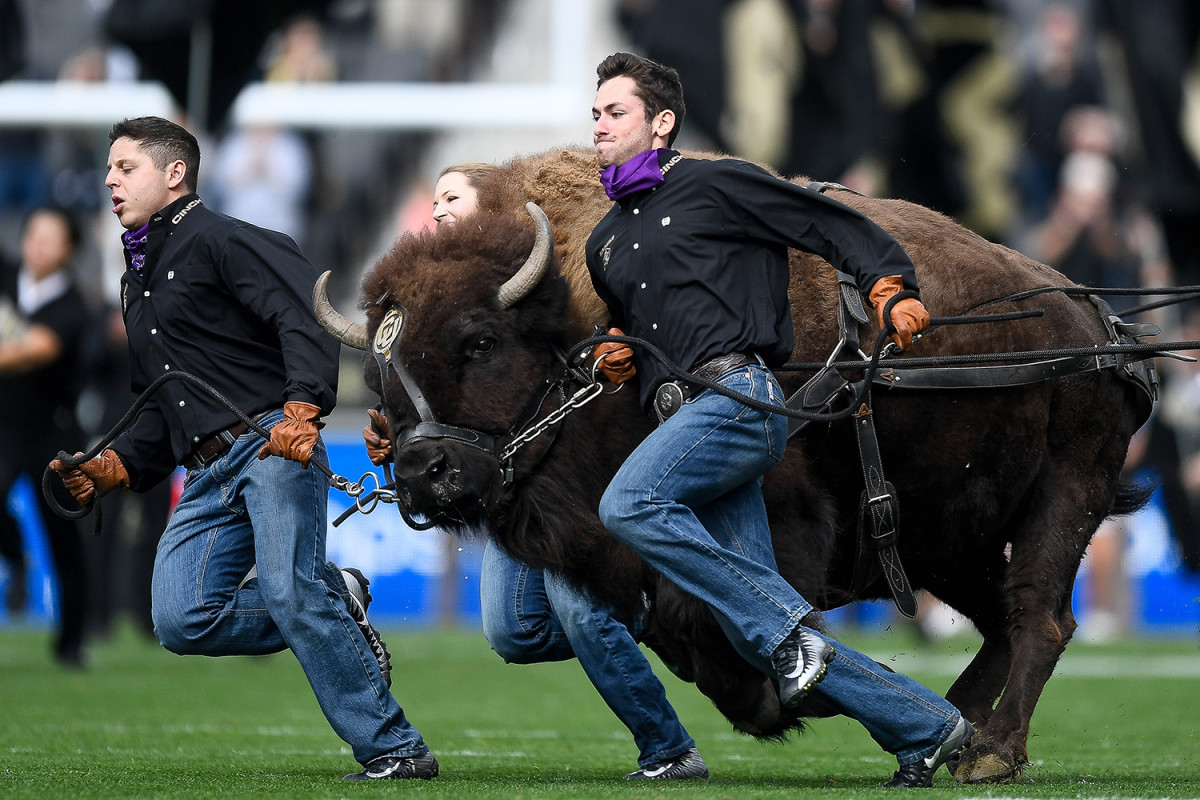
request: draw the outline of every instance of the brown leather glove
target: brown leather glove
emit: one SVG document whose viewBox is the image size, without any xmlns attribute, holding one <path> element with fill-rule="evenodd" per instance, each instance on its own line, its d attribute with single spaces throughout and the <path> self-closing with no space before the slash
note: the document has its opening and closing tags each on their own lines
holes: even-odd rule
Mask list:
<svg viewBox="0 0 1200 800">
<path fill-rule="evenodd" d="M 368 409 L 367 412 L 372 422 L 363 428 L 363 438 L 369 458 L 372 464 L 378 466 L 391 460 L 392 450 L 390 426 L 386 416 L 381 412 L 375 409 Z"/>
<path fill-rule="evenodd" d="M 604 342 L 599 344 L 593 349 L 592 354 L 598 368 L 612 384 L 618 385 L 632 378 L 636 373 L 636 369 L 632 361 L 634 351 L 627 345 L 616 342 Z M 610 328 L 606 334 L 613 336 L 624 336 L 624 332 L 617 328 Z"/>
<path fill-rule="evenodd" d="M 99 455 L 77 466 L 71 465 L 57 458 L 51 461 L 49 465 L 60 477 L 66 487 L 81 506 L 85 506 L 94 498 L 98 499 L 116 488 L 129 489 L 129 476 L 123 463 L 115 451 L 106 448 Z"/>
<path fill-rule="evenodd" d="M 297 401 L 288 401 L 284 407 L 284 420 L 272 428 L 270 441 L 260 449 L 257 457 L 261 460 L 273 455 L 297 462 L 307 467 L 318 441 L 319 431 L 325 424 L 319 421 L 320 409 L 316 406 L 309 403 Z"/>
<path fill-rule="evenodd" d="M 892 340 L 903 350 L 909 348 L 915 335 L 927 329 L 930 324 L 930 315 L 921 301 L 915 298 L 905 298 L 896 303 L 891 310 L 891 321 L 895 328 Z M 874 306 L 881 329 L 886 328 L 887 324 L 883 317 L 884 309 L 889 299 L 904 289 L 902 276 L 886 276 L 876 281 L 869 291 L 869 301 Z"/>
</svg>

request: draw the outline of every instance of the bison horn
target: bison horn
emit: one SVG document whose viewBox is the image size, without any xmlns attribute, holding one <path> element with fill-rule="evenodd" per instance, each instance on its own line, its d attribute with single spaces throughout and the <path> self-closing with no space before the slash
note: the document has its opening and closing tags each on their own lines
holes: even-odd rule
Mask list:
<svg viewBox="0 0 1200 800">
<path fill-rule="evenodd" d="M 545 212 L 535 203 L 527 202 L 525 208 L 534 221 L 536 229 L 536 239 L 532 250 L 526 261 L 514 276 L 507 280 L 498 290 L 498 300 L 501 308 L 509 308 L 529 293 L 541 279 L 547 269 L 553 250 L 553 243 L 551 227 Z"/>
<path fill-rule="evenodd" d="M 318 278 L 314 287 L 312 304 L 317 320 L 327 332 L 341 343 L 358 350 L 368 350 L 369 341 L 366 326 L 349 320 L 334 309 L 327 296 L 327 285 L 331 271 L 326 271 Z"/>
</svg>

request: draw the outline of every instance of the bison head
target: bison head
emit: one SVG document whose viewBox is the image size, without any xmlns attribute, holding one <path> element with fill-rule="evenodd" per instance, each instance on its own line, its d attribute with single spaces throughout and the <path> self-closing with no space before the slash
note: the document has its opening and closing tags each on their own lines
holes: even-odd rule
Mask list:
<svg viewBox="0 0 1200 800">
<path fill-rule="evenodd" d="M 498 502 L 504 483 L 498 449 L 531 411 L 529 406 L 558 366 L 567 324 L 567 284 L 557 275 L 548 220 L 537 206 L 528 204 L 535 230 L 509 216 L 482 214 L 451 228 L 402 237 L 364 278 L 361 306 L 367 313 L 367 325 L 352 323 L 333 310 L 325 294 L 324 275 L 313 300 L 316 313 L 326 330 L 347 345 L 365 350 L 364 375 L 368 386 L 381 396 L 391 427 L 398 496 L 403 512 L 453 530 L 475 527 Z"/>
</svg>

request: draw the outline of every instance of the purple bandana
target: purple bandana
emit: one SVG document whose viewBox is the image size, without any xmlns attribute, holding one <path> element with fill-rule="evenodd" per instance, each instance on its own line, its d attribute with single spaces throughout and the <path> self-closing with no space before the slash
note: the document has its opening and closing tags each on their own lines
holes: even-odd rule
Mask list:
<svg viewBox="0 0 1200 800">
<path fill-rule="evenodd" d="M 126 249 L 130 252 L 132 264 L 135 271 L 139 272 L 144 268 L 146 255 L 145 247 L 148 236 L 149 222 L 136 231 L 127 231 L 121 235 Z"/>
<path fill-rule="evenodd" d="M 669 151 L 665 148 L 643 151 L 621 165 L 611 165 L 602 170 L 600 180 L 609 198 L 615 202 L 640 191 L 652 188 L 663 182 L 664 176 L 659 164 L 659 153 Z"/>
</svg>

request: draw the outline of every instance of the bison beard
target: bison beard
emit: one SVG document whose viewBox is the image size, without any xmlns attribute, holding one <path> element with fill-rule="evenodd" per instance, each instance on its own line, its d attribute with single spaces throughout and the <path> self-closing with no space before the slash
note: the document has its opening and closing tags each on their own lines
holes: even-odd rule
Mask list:
<svg viewBox="0 0 1200 800">
<path fill-rule="evenodd" d="M 883 464 L 899 494 L 904 524 L 898 548 L 914 588 L 925 588 L 972 621 L 984 639 L 974 659 L 946 695 L 980 731 L 960 762 L 957 777 L 974 783 L 1010 779 L 1027 763 L 1026 736 L 1035 703 L 1076 626 L 1069 598 L 1081 557 L 1099 522 L 1113 510 L 1128 441 L 1144 417 L 1134 390 L 1111 371 L 1078 374 L 1030 386 L 976 390 L 876 391 L 874 408 Z M 607 320 L 584 266 L 583 243 L 610 205 L 599 184 L 594 156 L 585 150 L 564 150 L 516 159 L 480 186 L 481 210 L 470 224 L 404 238 L 366 275 L 361 301 L 373 333 L 390 302 L 406 306 L 409 327 L 394 349 L 442 422 L 501 437 L 511 430 L 545 384 L 563 371 L 555 355 Z M 406 503 L 455 530 L 466 531 L 485 513 L 491 537 L 516 557 L 563 574 L 626 609 L 650 601 L 651 644 L 684 679 L 693 680 L 738 729 L 762 738 L 781 737 L 800 726 L 800 717 L 833 713 L 810 699 L 796 714 L 780 707 L 774 686 L 735 653 L 706 607 L 661 579 L 605 533 L 595 512 L 609 478 L 652 425 L 628 390 L 598 400 L 516 454 L 514 483 L 505 486 L 497 460 L 448 439 L 403 453 Z M 882 579 L 852 596 L 862 475 L 850 424 L 806 426 L 763 484 L 777 560 L 783 576 L 820 609 L 889 594 Z M 990 243 L 933 211 L 901 201 L 877 200 L 838 191 L 833 196 L 870 216 L 900 242 L 916 265 L 924 302 L 933 315 L 950 316 L 1026 288 L 1072 285 L 1058 273 L 1007 248 Z M 1096 310 L 1087 300 L 1048 293 L 1031 302 L 994 304 L 992 311 L 1044 309 L 1046 315 L 987 327 L 947 326 L 924 337 L 905 357 L 1092 346 L 1107 340 Z M 823 361 L 836 342 L 836 285 L 828 265 L 811 255 L 793 253 L 790 293 L 797 333 L 793 362 Z M 513 212 L 527 199 L 540 204 L 553 227 L 555 252 L 545 277 L 518 301 L 502 305 L 496 294 L 530 254 L 534 239 L 528 220 Z M 386 410 L 396 432 L 417 422 L 415 409 L 393 377 L 388 379 Z M 367 384 L 380 391 L 379 369 L 367 358 Z M 795 391 L 807 376 L 782 373 L 785 391 Z M 871 342 L 879 331 L 873 321 L 862 333 Z"/>
</svg>

